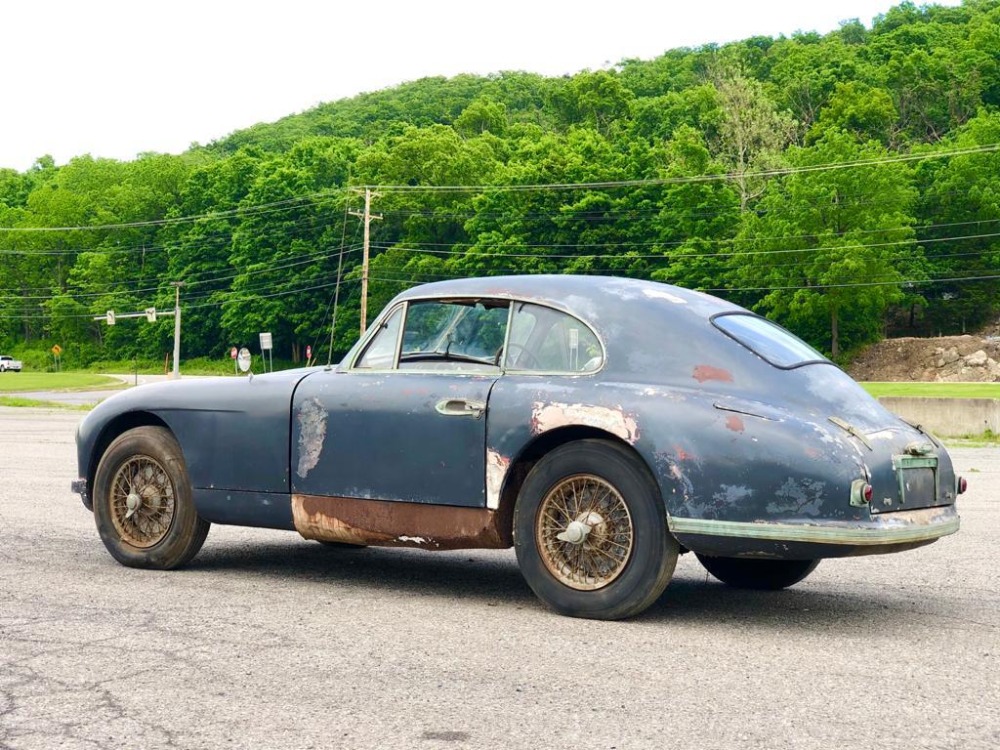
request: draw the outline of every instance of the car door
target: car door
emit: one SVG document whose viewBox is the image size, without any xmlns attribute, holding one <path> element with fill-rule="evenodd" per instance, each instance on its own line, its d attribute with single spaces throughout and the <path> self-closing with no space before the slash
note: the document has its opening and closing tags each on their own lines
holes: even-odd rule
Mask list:
<svg viewBox="0 0 1000 750">
<path fill-rule="evenodd" d="M 485 444 L 488 396 L 501 371 L 496 362 L 504 340 L 508 315 L 507 301 L 432 300 L 403 303 L 383 317 L 354 361 L 337 370 L 316 373 L 302 381 L 293 399 L 292 492 L 301 494 L 476 507 L 485 507 Z"/>
</svg>

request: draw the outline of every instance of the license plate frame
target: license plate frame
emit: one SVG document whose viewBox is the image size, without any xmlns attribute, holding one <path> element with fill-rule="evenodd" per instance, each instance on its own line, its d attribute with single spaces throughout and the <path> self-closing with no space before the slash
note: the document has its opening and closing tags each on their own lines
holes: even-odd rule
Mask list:
<svg viewBox="0 0 1000 750">
<path fill-rule="evenodd" d="M 898 509 L 929 507 L 937 504 L 940 495 L 938 461 L 936 456 L 924 456 L 894 455 L 892 461 L 898 482 L 899 502 Z"/>
</svg>

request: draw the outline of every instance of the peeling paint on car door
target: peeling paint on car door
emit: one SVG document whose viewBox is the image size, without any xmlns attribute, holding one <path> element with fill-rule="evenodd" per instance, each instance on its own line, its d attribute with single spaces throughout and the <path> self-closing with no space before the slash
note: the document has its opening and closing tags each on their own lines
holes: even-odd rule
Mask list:
<svg viewBox="0 0 1000 750">
<path fill-rule="evenodd" d="M 454 373 L 329 371 L 307 378 L 296 391 L 292 411 L 291 467 L 293 493 L 298 494 L 478 507 L 485 507 L 485 460 L 486 406 L 495 377 Z"/>
</svg>

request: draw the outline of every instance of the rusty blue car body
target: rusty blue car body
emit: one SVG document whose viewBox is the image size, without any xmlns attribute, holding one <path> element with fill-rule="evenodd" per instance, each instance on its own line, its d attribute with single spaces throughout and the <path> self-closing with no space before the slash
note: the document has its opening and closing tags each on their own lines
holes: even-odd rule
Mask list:
<svg viewBox="0 0 1000 750">
<path fill-rule="evenodd" d="M 201 541 L 174 539 L 183 506 L 193 504 L 192 524 L 223 523 L 296 530 L 306 538 L 345 544 L 420 547 L 428 550 L 515 546 L 528 582 L 547 604 L 565 614 L 612 619 L 637 614 L 661 593 L 679 552 L 693 551 L 718 578 L 734 585 L 781 588 L 803 578 L 821 558 L 900 551 L 932 542 L 959 529 L 956 498 L 964 485 L 937 439 L 886 410 L 836 365 L 778 326 L 718 298 L 663 284 L 617 278 L 535 276 L 458 280 L 417 286 L 394 299 L 340 364 L 250 377 L 182 380 L 132 389 L 105 401 L 86 417 L 78 430 L 79 480 L 74 485 L 97 515 L 105 543 L 124 564 L 172 568 L 191 558 Z M 142 427 L 175 444 L 174 454 L 129 447 L 129 435 Z M 174 545 L 174 553 L 157 558 L 160 544 Z"/>
</svg>

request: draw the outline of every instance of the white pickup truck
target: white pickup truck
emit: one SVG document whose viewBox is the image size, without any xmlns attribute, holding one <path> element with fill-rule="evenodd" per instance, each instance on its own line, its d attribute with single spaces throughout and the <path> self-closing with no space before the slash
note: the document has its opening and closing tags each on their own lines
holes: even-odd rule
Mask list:
<svg viewBox="0 0 1000 750">
<path fill-rule="evenodd" d="M 0 355 L 0 372 L 10 371 L 19 372 L 22 370 L 22 362 L 7 355 Z"/>
</svg>

